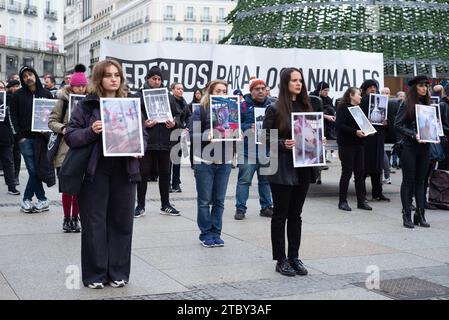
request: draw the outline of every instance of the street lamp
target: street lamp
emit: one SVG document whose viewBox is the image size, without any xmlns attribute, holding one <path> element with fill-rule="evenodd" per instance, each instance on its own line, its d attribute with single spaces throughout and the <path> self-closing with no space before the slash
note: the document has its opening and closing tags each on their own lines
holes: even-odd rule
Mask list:
<svg viewBox="0 0 449 320">
<path fill-rule="evenodd" d="M 179 41 L 183 41 L 183 39 L 179 31 L 178 34 L 178 35 L 175 39 L 175 40 L 181 42 Z"/>
<path fill-rule="evenodd" d="M 57 36 L 56 38 L 54 31 L 49 39 L 52 41 L 52 57 L 53 63 L 52 70 L 53 68 L 52 75 L 54 77 L 56 77 L 55 72 L 56 68 L 55 67 L 55 62 L 54 51 L 55 43 L 57 40 Z"/>
</svg>

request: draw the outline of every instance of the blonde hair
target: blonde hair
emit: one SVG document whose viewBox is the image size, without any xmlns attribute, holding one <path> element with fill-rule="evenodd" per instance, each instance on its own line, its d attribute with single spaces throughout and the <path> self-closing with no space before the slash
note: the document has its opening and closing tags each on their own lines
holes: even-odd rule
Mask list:
<svg viewBox="0 0 449 320">
<path fill-rule="evenodd" d="M 208 109 L 210 106 L 210 96 L 213 95 L 213 92 L 216 86 L 220 84 L 224 85 L 227 89 L 228 88 L 228 84 L 226 81 L 222 80 L 213 80 L 208 83 L 206 88 L 204 90 L 204 94 L 200 102 L 204 109 Z"/>
<path fill-rule="evenodd" d="M 116 93 L 116 97 L 124 98 L 128 96 L 128 90 L 126 86 L 126 80 L 123 74 L 123 70 L 119 62 L 115 60 L 110 59 L 106 59 L 95 64 L 93 70 L 89 87 L 89 92 L 96 95 L 100 97 L 105 97 L 105 90 L 102 85 L 102 81 L 104 77 L 106 70 L 110 66 L 114 66 L 118 69 L 120 76 L 121 81 L 120 86 Z"/>
</svg>

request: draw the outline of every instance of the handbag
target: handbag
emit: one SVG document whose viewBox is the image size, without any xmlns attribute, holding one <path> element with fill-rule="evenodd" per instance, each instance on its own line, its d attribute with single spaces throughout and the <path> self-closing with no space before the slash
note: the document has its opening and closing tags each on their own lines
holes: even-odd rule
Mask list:
<svg viewBox="0 0 449 320">
<path fill-rule="evenodd" d="M 397 155 L 400 159 L 404 144 L 404 139 L 401 139 L 393 145 L 392 149 L 392 153 Z"/>
<path fill-rule="evenodd" d="M 50 136 L 49 141 L 47 147 L 47 158 L 49 162 L 53 163 L 57 155 L 58 150 L 63 137 L 63 135 L 55 132 L 52 132 Z M 62 123 L 64 120 L 67 109 L 65 105 L 60 122 Z"/>
<path fill-rule="evenodd" d="M 93 147 L 95 143 L 90 144 L 79 148 L 70 148 L 66 155 L 59 172 L 58 179 L 59 177 L 59 191 L 71 195 L 76 195 L 80 193 L 81 187 L 83 183 L 89 160 Z"/>
<path fill-rule="evenodd" d="M 431 143 L 433 144 L 430 144 L 430 160 L 436 161 L 439 162 L 444 160 L 445 158 L 445 154 L 442 146 L 440 142 L 440 144 Z"/>
</svg>

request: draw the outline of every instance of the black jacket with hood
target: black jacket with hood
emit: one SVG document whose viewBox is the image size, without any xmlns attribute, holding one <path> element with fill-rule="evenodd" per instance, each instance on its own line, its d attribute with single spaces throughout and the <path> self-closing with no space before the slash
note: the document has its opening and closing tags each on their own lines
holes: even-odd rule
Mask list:
<svg viewBox="0 0 449 320">
<path fill-rule="evenodd" d="M 40 133 L 31 132 L 32 117 L 33 99 L 36 98 L 42 98 L 53 99 L 52 95 L 48 90 L 44 89 L 40 80 L 36 72 L 33 68 L 25 66 L 20 70 L 19 74 L 22 88 L 20 89 L 12 96 L 12 100 L 10 104 L 11 118 L 13 124 L 15 135 L 15 140 L 19 141 L 25 138 L 34 138 L 40 135 Z M 23 79 L 23 75 L 25 71 L 29 71 L 33 72 L 36 78 L 36 92 L 31 92 Z"/>
</svg>

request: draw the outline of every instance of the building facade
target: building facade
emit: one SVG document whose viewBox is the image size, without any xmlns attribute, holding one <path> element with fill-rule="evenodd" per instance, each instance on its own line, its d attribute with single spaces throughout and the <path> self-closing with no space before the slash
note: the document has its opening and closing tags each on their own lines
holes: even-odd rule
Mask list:
<svg viewBox="0 0 449 320">
<path fill-rule="evenodd" d="M 34 67 L 39 75 L 52 74 L 58 78 L 62 78 L 64 74 L 64 53 L 63 38 L 64 34 L 63 30 L 64 26 L 64 2 L 56 0 L 48 0 L 44 1 L 36 0 L 0 0 L 0 79 L 7 79 L 13 74 L 18 73 L 19 69 L 24 65 L 28 65 Z"/>
</svg>

